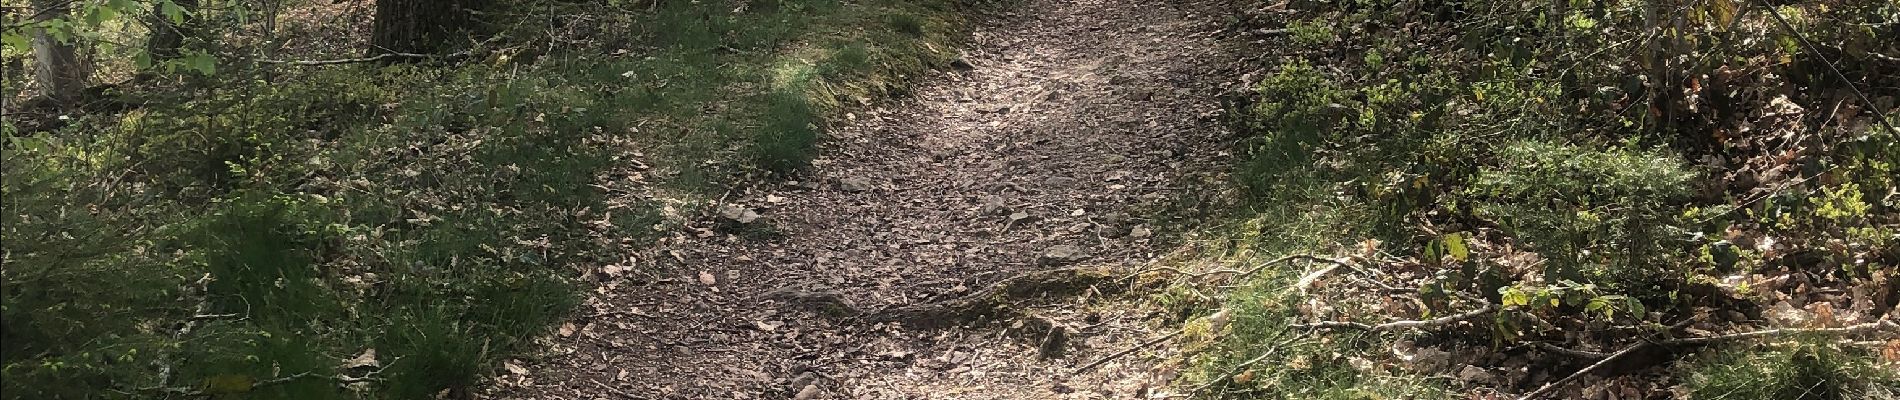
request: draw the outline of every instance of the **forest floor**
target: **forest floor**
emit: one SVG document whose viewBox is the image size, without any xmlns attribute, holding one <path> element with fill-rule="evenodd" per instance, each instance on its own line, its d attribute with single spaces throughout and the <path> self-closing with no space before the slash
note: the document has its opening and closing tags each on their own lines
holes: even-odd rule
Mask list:
<svg viewBox="0 0 1900 400">
<path fill-rule="evenodd" d="M 1165 344 L 1122 356 L 1080 375 L 1077 368 L 1165 333 L 1147 323 L 1145 307 L 1115 303 L 1112 279 L 1071 287 L 1073 296 L 1040 296 L 1041 287 L 1019 294 L 1002 282 L 1034 271 L 1081 271 L 1054 280 L 1123 275 L 1167 254 L 1169 247 L 1157 238 L 1159 212 L 1184 195 L 1182 185 L 1219 169 L 1230 134 L 1220 117 L 1219 95 L 1238 74 L 1238 58 L 1220 38 L 1218 20 L 1188 1 L 1030 0 L 1012 10 L 981 18 L 961 68 L 931 77 L 909 97 L 857 111 L 832 130 L 819 158 L 800 177 L 728 193 L 718 214 L 690 224 L 654 248 L 633 250 L 626 269 L 610 266 L 597 275 L 580 312 L 549 339 L 543 356 L 507 362 L 487 397 L 563 399 L 640 398 L 957 398 L 961 399 L 1129 398 L 1171 380 L 1172 368 L 1154 366 L 1168 351 Z M 959 307 L 989 301 L 1003 316 L 974 309 L 929 313 L 930 307 Z M 600 182 L 610 188 L 632 183 Z"/>
</svg>

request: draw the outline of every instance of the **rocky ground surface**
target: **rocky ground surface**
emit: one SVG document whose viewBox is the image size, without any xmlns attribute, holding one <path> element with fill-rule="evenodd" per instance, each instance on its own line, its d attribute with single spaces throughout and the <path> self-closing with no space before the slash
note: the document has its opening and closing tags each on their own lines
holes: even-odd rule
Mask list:
<svg viewBox="0 0 1900 400">
<path fill-rule="evenodd" d="M 1223 44 L 1214 9 L 1182 0 L 1028 0 L 980 20 L 965 62 L 928 80 L 913 96 L 848 115 L 805 176 L 729 194 L 719 211 L 617 264 L 590 274 L 594 287 L 578 315 L 551 337 L 544 357 L 510 361 L 482 397 L 557 399 L 957 399 L 1134 398 L 1161 394 L 1174 369 L 1158 365 L 1170 351 L 1165 344 L 1144 348 L 1080 374 L 1077 368 L 1162 335 L 1132 296 L 1115 297 L 1116 279 L 1092 281 L 1067 291 L 1029 286 L 1028 294 L 994 288 L 1022 274 L 1070 268 L 1113 276 L 1137 269 L 1171 250 L 1155 242 L 1157 210 L 1184 196 L 1182 184 L 1217 168 L 1228 134 L 1220 118 L 1219 95 L 1234 78 L 1238 58 Z M 893 311 L 981 300 L 1012 313 L 924 313 L 892 318 Z"/>
</svg>

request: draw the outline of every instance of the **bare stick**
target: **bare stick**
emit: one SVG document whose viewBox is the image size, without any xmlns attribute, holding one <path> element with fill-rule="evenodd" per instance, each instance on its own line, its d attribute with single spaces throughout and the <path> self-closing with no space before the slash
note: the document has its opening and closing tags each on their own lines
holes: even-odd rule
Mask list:
<svg viewBox="0 0 1900 400">
<path fill-rule="evenodd" d="M 1609 355 L 1601 352 L 1572 349 L 1545 342 L 1540 342 L 1535 346 L 1540 349 L 1551 352 L 1582 358 L 1586 358 L 1601 359 Z"/>
<path fill-rule="evenodd" d="M 391 59 L 455 59 L 467 56 L 468 52 L 464 51 L 445 55 L 423 54 L 413 53 L 391 52 L 369 57 L 325 60 L 278 60 L 260 59 L 255 61 L 262 63 L 290 65 L 295 66 L 319 66 L 360 63 L 376 62 Z"/>
<path fill-rule="evenodd" d="M 1686 338 L 1658 341 L 1664 345 L 1685 345 L 1704 344 L 1721 341 L 1763 338 L 1796 334 L 1849 335 L 1875 331 L 1885 327 L 1891 328 L 1900 327 L 1900 323 L 1889 320 L 1883 320 L 1836 328 L 1792 328 L 1772 329 L 1705 337 Z"/>
<path fill-rule="evenodd" d="M 1143 348 L 1149 347 L 1180 335 L 1185 331 L 1177 330 L 1169 334 L 1158 337 L 1102 358 L 1087 365 L 1081 367 L 1072 372 L 1071 375 L 1078 375 L 1089 371 L 1112 360 L 1125 356 Z"/>
<path fill-rule="evenodd" d="M 1124 276 L 1121 280 L 1128 280 L 1147 273 L 1164 271 L 1186 276 L 1191 279 L 1196 279 L 1206 276 L 1220 274 L 1233 274 L 1237 277 L 1243 277 L 1257 273 L 1270 266 L 1294 260 L 1301 259 L 1339 264 L 1344 264 L 1340 261 L 1306 254 L 1286 256 L 1263 262 L 1247 270 L 1224 269 L 1214 270 L 1197 273 L 1190 273 L 1171 267 L 1158 267 L 1146 269 Z"/>
<path fill-rule="evenodd" d="M 1815 328 L 1803 329 L 1795 328 L 1773 329 L 1715 336 L 1641 342 L 1605 357 L 1601 360 L 1560 380 L 1545 385 L 1537 390 L 1523 396 L 1518 400 L 1531 400 L 1541 398 L 1583 376 L 1639 349 L 1658 345 L 1671 346 L 1705 344 L 1721 341 L 1764 338 L 1796 334 L 1849 335 L 1875 331 L 1884 328 L 1900 327 L 1900 323 L 1889 320 L 1884 320 L 1837 328 Z"/>
<path fill-rule="evenodd" d="M 1654 345 L 1654 343 L 1645 341 L 1631 346 L 1610 355 L 1587 367 L 1557 381 L 1545 385 L 1534 391 L 1519 398 L 1519 400 L 1529 400 L 1541 398 L 1577 379 L 1609 364 L 1640 349 Z"/>
<path fill-rule="evenodd" d="M 1297 324 L 1289 326 L 1300 328 L 1317 329 L 1348 329 L 1375 332 L 1419 328 L 1431 328 L 1455 323 L 1475 318 L 1495 312 L 1499 309 L 1494 304 L 1486 304 L 1482 307 L 1462 313 L 1428 320 L 1403 320 L 1374 325 L 1356 322 L 1342 321 L 1327 321 L 1308 324 Z"/>
<path fill-rule="evenodd" d="M 598 380 L 590 380 L 590 381 L 608 391 L 625 398 L 632 399 L 643 399 L 643 398 L 611 386 L 604 383 Z"/>
<path fill-rule="evenodd" d="M 1852 94 L 1874 115 L 1876 122 L 1895 134 L 1900 134 L 1900 128 L 1895 127 L 1876 103 L 1872 102 L 1831 60 L 1827 59 L 1807 37 L 1796 30 L 1775 7 L 1764 0 L 1757 0 L 1763 2 L 1770 14 L 1779 26 L 1789 34 L 1797 38 L 1806 50 L 1828 67 L 1829 70 L 1849 88 Z"/>
</svg>

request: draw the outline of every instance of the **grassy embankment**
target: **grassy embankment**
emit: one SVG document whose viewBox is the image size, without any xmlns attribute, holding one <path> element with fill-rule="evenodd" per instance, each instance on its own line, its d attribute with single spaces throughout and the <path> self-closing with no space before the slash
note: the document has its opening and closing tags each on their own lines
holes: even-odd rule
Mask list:
<svg viewBox="0 0 1900 400">
<path fill-rule="evenodd" d="M 1816 50 L 1782 28 L 1764 6 L 1743 2 L 1292 2 L 1237 13 L 1240 27 L 1268 35 L 1266 51 L 1278 54 L 1235 108 L 1235 124 L 1247 134 L 1234 175 L 1233 207 L 1212 230 L 1188 242 L 1201 255 L 1183 264 L 1244 270 L 1287 255 L 1310 254 L 1337 262 L 1292 260 L 1234 280 L 1232 290 L 1204 281 L 1179 283 L 1157 298 L 1186 330 L 1183 387 L 1205 398 L 1467 398 L 1469 393 L 1527 394 L 1625 349 L 1637 348 L 1599 371 L 1557 389 L 1555 398 L 1672 395 L 1706 399 L 1880 398 L 1900 396 L 1900 344 L 1889 325 L 1882 334 L 1840 334 L 1823 331 L 1891 320 L 1900 297 L 1900 135 L 1879 123 L 1875 110 L 1894 117 L 1900 67 L 1888 56 L 1900 49 L 1900 5 L 1890 2 L 1796 2 L 1774 7 Z M 1376 324 L 1400 320 L 1439 321 L 1421 328 L 1360 329 L 1301 326 L 1324 321 Z M 1779 328 L 1806 332 L 1742 339 L 1723 336 Z M 1857 86 L 1874 104 L 1862 103 L 1849 86 Z M 1845 82 L 1822 58 L 1838 64 Z"/>
<path fill-rule="evenodd" d="M 248 398 L 419 398 L 460 393 L 563 317 L 576 304 L 577 275 L 623 258 L 616 246 L 632 245 L 673 223 L 658 211 L 664 203 L 691 213 L 724 186 L 797 170 L 812 158 L 824 128 L 843 108 L 903 91 L 918 76 L 952 58 L 967 4 L 946 0 L 809 1 L 753 1 L 738 9 L 691 2 L 525 5 L 493 14 L 502 37 L 479 45 L 466 62 L 302 67 L 251 64 L 228 53 L 217 73 L 167 89 L 124 93 L 137 104 L 125 110 L 78 115 L 62 130 L 22 134 L 9 122 L 4 156 L 4 393 L 7 398 L 144 398 L 165 395 L 243 393 Z M 594 184 L 635 181 L 645 196 L 610 195 Z"/>
</svg>

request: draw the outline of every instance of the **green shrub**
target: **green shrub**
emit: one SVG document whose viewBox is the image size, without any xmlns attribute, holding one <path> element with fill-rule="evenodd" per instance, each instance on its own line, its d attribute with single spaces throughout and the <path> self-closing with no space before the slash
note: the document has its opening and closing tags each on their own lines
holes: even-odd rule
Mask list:
<svg viewBox="0 0 1900 400">
<path fill-rule="evenodd" d="M 1681 272 L 1670 264 L 1687 244 L 1688 235 L 1679 231 L 1682 204 L 1691 193 L 1691 183 L 1698 175 L 1681 164 L 1678 157 L 1664 153 L 1592 148 L 1525 140 L 1499 149 L 1497 166 L 1481 170 L 1462 195 L 1476 217 L 1495 221 L 1550 262 L 1543 272 L 1546 284 L 1567 280 L 1614 283 L 1643 289 L 1666 272 Z"/>
</svg>

